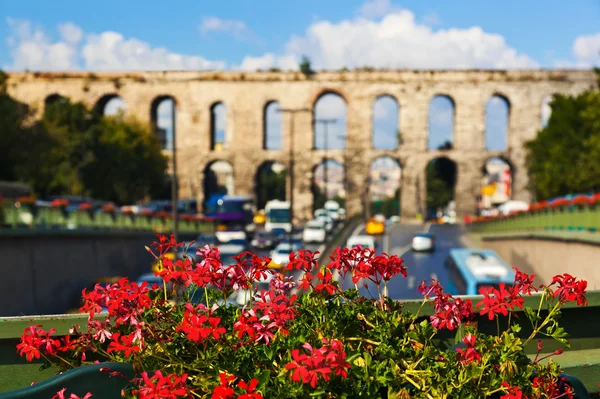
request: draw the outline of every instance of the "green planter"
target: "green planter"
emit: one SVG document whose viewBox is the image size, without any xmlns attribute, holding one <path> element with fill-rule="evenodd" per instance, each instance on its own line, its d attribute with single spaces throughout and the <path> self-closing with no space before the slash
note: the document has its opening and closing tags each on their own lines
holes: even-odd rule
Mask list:
<svg viewBox="0 0 600 399">
<path fill-rule="evenodd" d="M 134 377 L 133 367 L 129 364 L 121 363 L 99 363 L 76 368 L 65 372 L 48 380 L 38 383 L 32 386 L 0 394 L 0 398 L 5 399 L 50 399 L 59 391 L 66 387 L 67 398 L 72 393 L 82 397 L 88 392 L 92 392 L 92 398 L 97 399 L 117 399 L 121 398 L 121 390 L 127 386 L 129 381 L 120 377 L 111 377 L 109 373 L 100 371 L 104 367 L 121 373 L 129 379 Z"/>
</svg>

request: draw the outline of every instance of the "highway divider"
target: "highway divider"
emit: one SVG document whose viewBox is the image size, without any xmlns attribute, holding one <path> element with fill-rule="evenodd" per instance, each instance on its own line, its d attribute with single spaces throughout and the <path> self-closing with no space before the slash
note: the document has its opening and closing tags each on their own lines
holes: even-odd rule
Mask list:
<svg viewBox="0 0 600 399">
<path fill-rule="evenodd" d="M 360 215 L 354 215 L 348 219 L 344 226 L 339 230 L 337 232 L 326 244 L 321 255 L 325 254 L 328 258 L 334 251 L 338 247 L 343 246 L 348 238 L 359 224 L 364 221 Z"/>
</svg>

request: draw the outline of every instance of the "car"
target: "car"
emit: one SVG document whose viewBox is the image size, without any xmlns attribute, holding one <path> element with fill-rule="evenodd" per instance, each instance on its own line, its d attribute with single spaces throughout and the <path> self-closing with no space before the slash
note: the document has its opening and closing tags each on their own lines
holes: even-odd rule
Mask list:
<svg viewBox="0 0 600 399">
<path fill-rule="evenodd" d="M 271 256 L 272 260 L 268 267 L 277 269 L 281 268 L 285 266 L 289 263 L 289 257 L 292 252 L 298 251 L 302 247 L 301 242 L 299 246 L 296 242 L 292 242 L 292 245 L 284 240 L 272 251 Z"/>
<path fill-rule="evenodd" d="M 177 247 L 177 255 L 178 259 L 182 259 L 185 252 L 186 257 L 192 260 L 197 260 L 196 253 L 198 249 L 204 248 L 208 246 L 212 248 L 216 247 L 218 243 L 216 236 L 211 234 L 202 234 L 197 237 L 194 241 L 190 242 L 186 242 L 184 246 L 180 247 Z"/>
<path fill-rule="evenodd" d="M 216 229 L 218 230 L 214 233 L 218 241 L 222 243 L 226 243 L 232 240 L 238 239 L 240 240 L 244 240 L 248 237 L 247 236 L 246 232 L 242 230 L 222 230 Z"/>
<path fill-rule="evenodd" d="M 411 244 L 412 250 L 416 252 L 433 252 L 435 249 L 434 237 L 431 233 L 425 232 L 417 233 L 413 238 Z"/>
<path fill-rule="evenodd" d="M 376 244 L 375 240 L 372 236 L 366 235 L 356 235 L 358 236 L 353 236 L 348 239 L 346 243 L 346 247 L 351 249 L 359 245 L 363 248 L 376 249 Z"/>
<path fill-rule="evenodd" d="M 268 249 L 273 248 L 276 240 L 274 234 L 265 231 L 257 232 L 254 238 L 251 242 L 251 247 L 258 249 Z"/>
<path fill-rule="evenodd" d="M 367 222 L 366 227 L 366 233 L 370 235 L 381 235 L 385 233 L 385 217 L 384 220 L 372 218 Z"/>
<path fill-rule="evenodd" d="M 220 256 L 224 267 L 230 266 L 236 264 L 237 262 L 234 258 L 239 255 L 245 251 L 245 247 L 242 245 L 231 244 L 227 244 L 220 245 L 216 248 L 218 248 L 220 252 Z"/>
<path fill-rule="evenodd" d="M 392 224 L 395 224 L 400 223 L 400 216 L 396 215 L 394 215 L 389 218 L 389 219 Z"/>
<path fill-rule="evenodd" d="M 263 210 L 259 210 L 254 216 L 253 219 L 254 224 L 257 225 L 264 225 L 266 221 L 266 218 L 265 213 Z"/>
<path fill-rule="evenodd" d="M 302 238 L 303 242 L 308 243 L 314 242 L 317 243 L 321 243 L 325 241 L 326 235 L 325 223 L 321 220 L 312 220 L 307 222 L 305 226 L 303 231 Z"/>
<path fill-rule="evenodd" d="M 160 265 L 158 260 L 155 260 L 152 265 L 151 269 L 153 273 L 158 272 L 160 269 Z M 172 252 L 168 252 L 164 254 L 164 258 L 166 258 L 170 260 L 175 260 L 176 256 L 176 254 Z M 188 254 L 191 254 L 191 251 L 188 251 Z"/>
<path fill-rule="evenodd" d="M 231 240 L 224 244 L 238 246 L 243 248 L 244 249 L 239 252 L 244 252 L 248 250 L 248 241 L 245 239 L 235 239 Z"/>
</svg>

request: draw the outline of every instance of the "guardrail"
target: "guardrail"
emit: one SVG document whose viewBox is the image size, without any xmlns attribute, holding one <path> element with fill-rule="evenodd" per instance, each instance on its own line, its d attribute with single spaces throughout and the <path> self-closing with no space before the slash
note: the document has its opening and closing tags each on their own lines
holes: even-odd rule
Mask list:
<svg viewBox="0 0 600 399">
<path fill-rule="evenodd" d="M 598 232 L 600 228 L 600 193 L 593 196 L 578 195 L 570 200 L 561 199 L 551 202 L 543 201 L 531 205 L 528 211 L 516 211 L 509 214 L 490 217 L 481 217 L 466 220 L 471 231 L 477 233 L 499 233 L 522 232 L 561 231 Z"/>
<path fill-rule="evenodd" d="M 583 382 L 590 394 L 598 393 L 600 378 L 600 290 L 587 293 L 588 306 L 583 308 L 573 303 L 567 303 L 562 310 L 561 323 L 569 334 L 570 349 L 566 349 L 563 354 L 553 359 L 561 365 L 565 373 L 575 376 Z M 32 381 L 40 382 L 53 376 L 57 370 L 52 368 L 40 370 L 41 361 L 30 363 L 17 355 L 16 346 L 20 337 L 28 326 L 34 324 L 42 324 L 46 330 L 56 328 L 55 336 L 65 336 L 72 325 L 78 324 L 84 327 L 87 323 L 87 314 L 15 317 L 0 318 L 0 394 L 12 390 L 29 386 Z M 461 332 L 443 330 L 439 335 L 439 339 L 436 343 L 443 348 L 449 348 L 461 338 Z M 496 320 L 490 321 L 487 317 L 476 314 L 476 325 L 479 331 L 486 334 L 496 334 L 497 329 Z M 551 353 L 562 346 L 552 338 L 540 336 L 543 342 L 543 353 Z M 524 312 L 517 312 L 518 320 L 523 321 L 520 336 L 527 337 L 532 331 Z M 405 310 L 415 314 L 420 309 L 421 301 L 415 300 L 404 301 Z M 539 302 L 539 293 L 525 298 L 524 307 L 538 308 Z M 433 306 L 425 306 L 420 310 L 421 320 L 433 315 Z M 537 352 L 537 342 L 533 340 L 525 349 L 527 354 L 534 356 Z M 470 296 L 472 303 L 477 304 L 483 296 Z M 506 323 L 505 319 L 500 323 Z"/>
<path fill-rule="evenodd" d="M 162 212 L 141 214 L 123 213 L 110 206 L 105 209 L 81 209 L 74 211 L 67 211 L 65 206 L 47 207 L 40 207 L 31 202 L 18 202 L 0 201 L 0 228 L 11 229 L 56 230 L 77 230 L 81 229 L 88 230 L 150 231 L 157 232 L 167 232 L 172 231 L 172 217 L 170 213 Z M 179 215 L 178 230 L 183 233 L 214 231 L 214 223 L 210 218 L 194 215 Z"/>
</svg>

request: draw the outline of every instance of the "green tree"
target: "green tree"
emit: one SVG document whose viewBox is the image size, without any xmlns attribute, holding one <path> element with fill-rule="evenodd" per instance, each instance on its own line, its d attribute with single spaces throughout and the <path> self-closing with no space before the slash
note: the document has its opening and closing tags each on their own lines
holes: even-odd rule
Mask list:
<svg viewBox="0 0 600 399">
<path fill-rule="evenodd" d="M 454 188 L 456 180 L 456 166 L 453 161 L 446 158 L 436 158 L 428 164 L 426 169 L 427 189 L 427 209 L 435 209 L 446 206 L 451 201 L 454 199 Z"/>
<path fill-rule="evenodd" d="M 27 158 L 27 150 L 28 144 L 23 125 L 26 118 L 30 116 L 30 111 L 28 106 L 13 99 L 6 91 L 6 84 L 7 76 L 4 72 L 0 71 L 0 155 L 0 181 L 14 181 L 18 179 L 16 164 Z"/>
<path fill-rule="evenodd" d="M 301 73 L 302 73 L 308 78 L 309 78 L 315 73 L 312 69 L 310 60 L 307 56 L 303 56 L 301 62 L 299 66 Z"/>
<path fill-rule="evenodd" d="M 19 181 L 29 184 L 37 195 L 42 196 L 67 194 L 80 195 L 90 195 L 98 199 L 112 200 L 121 203 L 131 203 L 162 192 L 169 183 L 165 173 L 167 165 L 156 136 L 152 134 L 147 126 L 132 119 L 126 121 L 122 115 L 115 117 L 104 117 L 80 103 L 72 103 L 67 99 L 62 98 L 47 105 L 42 118 L 34 123 L 24 125 L 31 113 L 26 106 L 13 99 L 6 91 L 6 75 L 0 71 L 0 150 L 4 155 L 0 160 L 0 180 Z"/>
<path fill-rule="evenodd" d="M 286 196 L 286 181 L 287 171 L 284 170 L 278 173 L 274 172 L 270 167 L 261 168 L 259 177 L 257 205 L 258 209 L 264 209 L 267 201 L 274 200 L 285 200 Z"/>
<path fill-rule="evenodd" d="M 323 208 L 326 201 L 325 195 L 321 190 L 318 185 L 313 182 L 312 186 L 313 186 L 312 190 L 313 194 L 313 211 L 317 209 L 319 209 Z"/>
<path fill-rule="evenodd" d="M 600 168 L 596 162 L 600 155 L 600 91 L 587 91 L 575 96 L 556 95 L 550 104 L 552 112 L 546 127 L 539 131 L 535 139 L 527 143 L 528 152 L 527 161 L 528 172 L 530 179 L 530 189 L 536 198 L 543 199 L 579 192 L 596 191 L 600 190 Z"/>
<path fill-rule="evenodd" d="M 167 180 L 165 173 L 167 166 L 167 159 L 163 156 L 158 137 L 150 132 L 149 127 L 133 119 L 126 120 L 120 117 L 110 117 L 102 119 L 98 127 L 97 141 L 94 146 L 93 159 L 81 168 L 81 177 L 89 195 L 95 198 L 102 198 L 121 203 L 132 203 L 148 197 L 153 197 L 163 191 Z"/>
</svg>

